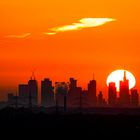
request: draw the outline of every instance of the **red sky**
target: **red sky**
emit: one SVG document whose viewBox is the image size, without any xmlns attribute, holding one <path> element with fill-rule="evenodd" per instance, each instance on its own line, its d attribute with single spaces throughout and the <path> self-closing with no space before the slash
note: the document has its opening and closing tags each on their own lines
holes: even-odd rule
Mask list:
<svg viewBox="0 0 140 140">
<path fill-rule="evenodd" d="M 139 57 L 140 51 L 140 38 L 139 40 L 140 32 L 140 0 L 135 0 L 131 1 L 125 0 L 119 0 L 115 1 L 109 0 L 88 0 L 84 1 L 78 0 L 39 0 L 0 0 L 0 18 L 1 16 L 0 29 L 0 80 L 1 100 L 6 96 L 7 90 L 12 91 L 17 87 L 18 83 L 26 83 L 30 77 L 32 71 L 35 70 L 36 76 L 39 83 L 42 78 L 49 77 L 54 81 L 68 81 L 68 77 L 74 77 L 79 80 L 78 84 L 86 89 L 87 82 L 92 79 L 94 73 L 98 83 L 98 90 L 103 90 L 106 96 L 106 79 L 108 74 L 114 70 L 119 69 L 124 67 L 135 75 L 137 82 L 137 87 L 140 92 L 140 78 L 139 67 L 140 61 Z M 104 17 L 117 19 L 115 22 L 111 22 L 105 25 L 94 28 L 89 28 L 78 31 L 65 32 L 50 36 L 44 35 L 43 33 L 54 27 L 66 25 L 77 22 L 79 19 L 86 18 L 96 18 L 100 18 Z M 27 33 L 31 33 L 31 35 L 25 38 L 10 38 L 9 35 L 23 35 Z"/>
</svg>

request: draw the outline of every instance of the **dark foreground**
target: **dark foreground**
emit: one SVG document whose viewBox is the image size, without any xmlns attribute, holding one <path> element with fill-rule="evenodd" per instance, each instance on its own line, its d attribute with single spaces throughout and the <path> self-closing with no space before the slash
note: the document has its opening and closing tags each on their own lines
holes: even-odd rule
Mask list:
<svg viewBox="0 0 140 140">
<path fill-rule="evenodd" d="M 55 129 L 68 128 L 88 129 L 93 130 L 99 132 L 108 132 L 106 133 L 113 132 L 119 132 L 123 133 L 125 132 L 136 133 L 140 134 L 140 116 L 138 113 L 137 115 L 133 114 L 113 114 L 115 115 L 107 114 L 103 114 L 105 115 L 99 114 L 89 114 L 75 113 L 71 114 L 65 113 L 58 114 L 60 113 L 51 113 L 49 114 L 41 112 L 32 112 L 31 110 L 27 109 L 19 109 L 7 108 L 0 111 L 0 128 L 33 128 L 51 128 Z"/>
</svg>

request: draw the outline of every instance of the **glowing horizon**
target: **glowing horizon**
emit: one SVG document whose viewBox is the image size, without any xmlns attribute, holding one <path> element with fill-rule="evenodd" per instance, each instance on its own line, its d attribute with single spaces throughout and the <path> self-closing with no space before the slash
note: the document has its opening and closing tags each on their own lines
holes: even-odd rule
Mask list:
<svg viewBox="0 0 140 140">
<path fill-rule="evenodd" d="M 140 73 L 139 67 L 140 61 L 139 57 L 140 49 L 140 16 L 139 12 L 140 8 L 140 1 L 138 0 L 131 1 L 125 0 L 111 1 L 113 0 L 94 0 L 83 1 L 77 0 L 72 0 L 68 1 L 64 0 L 35 0 L 37 1 L 29 0 L 0 0 L 0 7 L 1 22 L 0 31 L 0 62 L 1 66 L 0 73 L 0 99 L 6 98 L 6 93 L 13 92 L 18 83 L 23 83 L 30 77 L 30 73 L 33 69 L 37 70 L 36 78 L 39 80 L 43 77 L 49 77 L 54 81 L 67 81 L 67 77 L 75 77 L 78 81 L 79 85 L 85 88 L 87 87 L 87 82 L 92 78 L 94 73 L 98 83 L 97 91 L 102 90 L 106 98 L 108 97 L 107 91 L 106 80 L 108 73 L 115 69 L 122 68 L 125 64 L 125 68 L 130 70 L 135 76 L 137 79 L 136 89 L 140 90 Z"/>
</svg>

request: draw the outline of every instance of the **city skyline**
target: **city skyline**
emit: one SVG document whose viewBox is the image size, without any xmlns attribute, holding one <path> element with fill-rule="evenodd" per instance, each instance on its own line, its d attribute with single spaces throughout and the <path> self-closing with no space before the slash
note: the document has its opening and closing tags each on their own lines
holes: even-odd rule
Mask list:
<svg viewBox="0 0 140 140">
<path fill-rule="evenodd" d="M 111 81 L 108 86 L 108 95 L 107 99 L 102 91 L 97 92 L 97 81 L 94 79 L 89 81 L 87 85 L 87 89 L 83 89 L 83 88 L 78 86 L 77 84 L 77 80 L 73 78 L 69 78 L 69 82 L 55 82 L 55 84 L 53 84 L 51 80 L 48 78 L 43 78 L 45 79 L 41 81 L 41 91 L 39 91 L 39 86 L 37 81 L 34 75 L 30 79 L 27 84 L 19 84 L 18 88 L 18 92 L 15 97 L 14 93 L 8 93 L 8 104 L 11 105 L 16 105 L 25 107 L 36 106 L 40 106 L 49 108 L 57 106 L 60 107 L 65 107 L 65 111 L 67 106 L 68 107 L 76 107 L 80 105 L 80 106 L 88 108 L 97 107 L 115 107 L 113 108 L 120 107 L 139 107 L 140 103 L 139 102 L 139 95 L 138 91 L 135 87 L 131 89 L 129 87 L 129 79 L 127 79 L 126 71 L 124 70 L 123 78 L 119 82 L 119 91 L 117 91 L 116 84 L 115 82 Z M 41 100 L 39 100 L 39 92 L 41 92 L 41 96 Z"/>
<path fill-rule="evenodd" d="M 114 71 L 115 73 L 115 75 L 114 76 L 116 76 L 116 73 L 120 78 L 118 79 L 121 79 L 121 76 L 123 75 L 120 75 L 120 72 L 122 73 L 122 71 L 126 71 L 122 69 L 119 70 L 114 70 L 109 76 L 109 73 L 107 76 L 104 82 L 105 83 L 104 86 L 105 86 L 103 90 L 103 88 L 100 88 L 100 84 L 98 80 L 97 79 L 97 83 L 98 83 L 96 88 L 98 92 L 101 91 L 103 92 L 103 96 L 104 94 L 106 101 L 108 97 L 108 90 L 107 86 L 110 86 L 108 85 L 107 85 L 109 81 L 108 80 L 109 77 L 111 81 L 112 80 L 111 82 L 115 82 L 116 81 L 117 87 L 118 85 L 118 80 L 116 80 L 114 79 L 116 78 L 114 77 L 111 78 L 110 77 L 111 74 L 111 77 Z M 17 82 L 17 85 L 15 87 L 11 88 L 13 87 L 8 88 L 6 87 L 3 88 L 7 89 L 2 92 L 1 92 L 0 96 L 1 95 L 0 97 L 2 97 L 1 100 L 6 100 L 7 98 L 7 93 L 12 93 L 17 94 L 18 92 L 17 90 L 18 86 L 17 86 L 18 84 Z M 140 89 L 136 87 L 138 87 L 137 80 L 130 71 L 126 70 L 127 72 L 128 76 L 131 81 L 130 83 L 132 84 L 131 86 L 130 84 L 128 85 L 132 87 L 133 84 L 133 88 L 136 89 Z M 31 77 L 30 75 L 30 79 L 34 79 L 35 78 L 37 80 L 39 88 L 38 87 L 39 91 L 39 102 L 41 99 L 41 83 L 43 78 L 39 80 L 37 79 L 35 75 L 35 71 L 33 71 Z M 79 79 L 76 80 L 78 80 L 78 84 L 77 82 L 78 86 L 79 86 L 84 90 L 86 90 L 88 87 L 87 82 L 88 84 L 89 80 L 82 83 L 85 83 L 83 84 L 85 86 L 82 86 L 82 85 L 79 81 Z M 46 78 L 43 80 L 47 79 L 51 79 L 53 81 L 51 81 L 53 86 L 54 84 L 55 86 L 55 80 L 52 79 L 48 77 L 49 78 Z M 94 72 L 92 75 L 92 79 L 95 79 L 96 76 Z M 26 84 L 22 84 L 20 85 L 26 86 Z M 21 83 L 25 83 L 28 79 L 23 82 Z M 67 78 L 65 78 L 67 82 L 68 81 Z M 57 82 L 63 82 L 61 81 L 57 80 L 59 81 Z M 129 76 L 133 76 L 133 78 L 131 77 Z M 115 72 L 117 72 L 119 71 L 119 73 L 118 73 Z M 118 93 L 118 90 L 117 88 L 117 92 Z M 113 78 L 114 78 L 113 80 L 112 78 Z M 117 94 L 117 96 L 119 95 Z M 87 76 L 88 78 L 88 75 Z M 133 81 L 134 80 L 136 81 Z M 2 96 L 3 95 L 5 96 Z"/>
<path fill-rule="evenodd" d="M 104 139 L 107 135 L 113 137 L 122 134 L 130 135 L 134 132 L 135 134 L 140 132 L 140 42 L 140 0 L 119 0 L 115 1 L 111 0 L 25 0 L 0 0 L 0 90 L 0 128 L 11 128 L 10 130 L 14 130 L 13 128 L 21 128 L 33 130 L 37 128 L 52 128 L 57 131 L 63 128 L 69 132 L 67 128 L 82 130 L 80 135 L 84 134 L 88 137 L 90 133 L 94 139 L 96 133 L 98 137 L 103 135 Z M 92 130 L 92 133 L 88 132 L 88 136 L 85 132 L 81 133 L 84 130 Z M 44 134 L 47 136 L 47 130 Z M 114 136 L 111 135 L 114 130 Z M 74 132 L 77 134 L 78 130 Z"/>
<path fill-rule="evenodd" d="M 78 84 L 86 89 L 86 84 L 92 77 L 94 71 L 95 75 L 95 78 L 98 79 L 98 89 L 102 89 L 103 93 L 107 93 L 106 86 L 106 79 L 107 75 L 116 69 L 129 69 L 137 78 L 137 89 L 140 89 L 139 56 L 140 48 L 139 46 L 140 42 L 139 38 L 140 30 L 140 16 L 139 14 L 140 4 L 139 0 L 128 1 L 126 0 L 119 0 L 115 1 L 109 0 L 100 0 L 96 1 L 90 0 L 86 1 L 74 0 L 67 1 L 63 0 L 58 1 L 56 0 L 35 0 L 37 1 L 29 0 L 2 0 L 0 3 L 0 12 L 1 21 L 0 31 L 1 29 L 0 37 L 0 62 L 1 66 L 0 73 L 0 99 L 6 98 L 4 93 L 7 92 L 6 89 L 14 90 L 17 87 L 18 83 L 23 83 L 27 81 L 31 75 L 31 71 L 36 71 L 36 78 L 40 81 L 45 77 L 49 77 L 53 81 L 67 81 L 67 77 L 74 77 L 79 80 Z"/>
</svg>

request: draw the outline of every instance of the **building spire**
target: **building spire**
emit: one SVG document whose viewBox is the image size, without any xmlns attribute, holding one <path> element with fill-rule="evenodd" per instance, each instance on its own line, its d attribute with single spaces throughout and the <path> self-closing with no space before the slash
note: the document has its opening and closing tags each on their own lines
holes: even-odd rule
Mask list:
<svg viewBox="0 0 140 140">
<path fill-rule="evenodd" d="M 124 75 L 123 79 L 125 82 L 127 78 L 126 77 L 126 71 L 124 69 Z"/>
<path fill-rule="evenodd" d="M 32 73 L 31 80 L 35 80 L 35 72 L 33 70 Z"/>
</svg>

